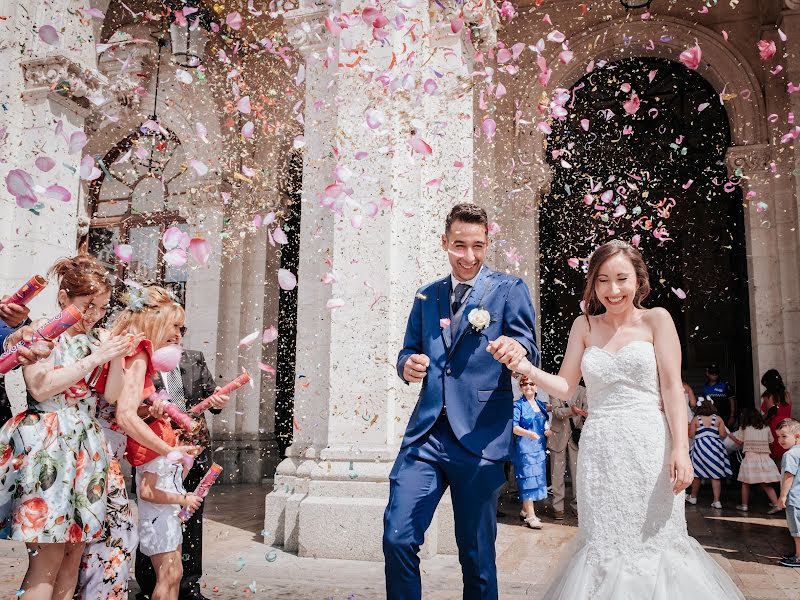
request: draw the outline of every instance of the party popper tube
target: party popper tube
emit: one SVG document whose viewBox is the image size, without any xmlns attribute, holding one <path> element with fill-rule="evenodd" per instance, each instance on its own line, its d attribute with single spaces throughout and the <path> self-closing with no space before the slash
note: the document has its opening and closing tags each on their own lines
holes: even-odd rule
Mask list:
<svg viewBox="0 0 800 600">
<path fill-rule="evenodd" d="M 10 304 L 25 305 L 43 290 L 47 284 L 47 280 L 43 277 L 39 275 L 34 275 L 13 294 L 1 303 L 6 304 Z"/>
<path fill-rule="evenodd" d="M 216 463 L 213 463 L 192 494 L 204 499 L 207 495 L 210 489 L 222 471 L 222 467 Z M 194 511 L 185 506 L 179 513 L 179 518 L 183 521 L 187 521 L 192 515 Z"/>
<path fill-rule="evenodd" d="M 73 305 L 71 305 L 56 316 L 45 323 L 36 331 L 30 344 L 23 340 L 13 346 L 0 356 L 0 374 L 5 374 L 18 365 L 20 361 L 19 356 L 19 350 L 23 347 L 28 347 L 35 342 L 43 340 L 51 341 L 55 339 L 76 323 L 82 318 L 82 313 Z"/>
<path fill-rule="evenodd" d="M 250 375 L 245 371 L 235 379 L 227 384 L 213 395 L 228 395 L 250 382 Z M 211 397 L 205 399 L 189 409 L 189 412 L 195 414 L 202 414 L 203 412 L 211 407 Z"/>
<path fill-rule="evenodd" d="M 166 415 L 179 427 L 185 431 L 192 433 L 196 431 L 200 424 L 196 421 L 188 414 L 175 405 L 169 402 L 164 402 L 161 408 Z M 144 399 L 144 403 L 151 406 L 154 405 L 154 402 L 162 399 L 157 392 Z"/>
</svg>

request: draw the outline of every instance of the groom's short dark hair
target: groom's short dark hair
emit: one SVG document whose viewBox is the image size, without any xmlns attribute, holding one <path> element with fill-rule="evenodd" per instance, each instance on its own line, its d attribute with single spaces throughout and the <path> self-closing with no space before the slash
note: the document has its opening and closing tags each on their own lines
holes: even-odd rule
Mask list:
<svg viewBox="0 0 800 600">
<path fill-rule="evenodd" d="M 471 223 L 482 224 L 488 233 L 488 217 L 486 211 L 482 208 L 472 203 L 461 203 L 453 206 L 446 219 L 445 233 L 449 233 L 452 223 L 456 221 Z"/>
</svg>

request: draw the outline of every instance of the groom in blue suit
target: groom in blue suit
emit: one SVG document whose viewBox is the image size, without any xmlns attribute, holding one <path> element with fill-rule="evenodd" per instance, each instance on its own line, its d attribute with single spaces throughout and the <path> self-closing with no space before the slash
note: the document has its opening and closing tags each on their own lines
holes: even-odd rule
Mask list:
<svg viewBox="0 0 800 600">
<path fill-rule="evenodd" d="M 422 287 L 417 293 L 409 316 L 403 347 L 397 359 L 397 373 L 407 383 L 423 383 L 390 478 L 390 495 L 385 513 L 383 542 L 387 591 L 389 600 L 414 600 L 422 598 L 418 552 L 438 504 L 448 485 L 451 489 L 465 600 L 489 600 L 498 598 L 495 558 L 496 510 L 499 491 L 505 480 L 503 464 L 511 454 L 513 399 L 510 372 L 486 350 L 491 341 L 494 355 L 525 356 L 535 364 L 540 360 L 534 332 L 535 317 L 528 288 L 521 279 L 491 270 L 483 264 L 489 243 L 487 212 L 472 203 L 455 205 L 446 220 L 442 246 L 448 255 L 452 274 Z"/>
</svg>

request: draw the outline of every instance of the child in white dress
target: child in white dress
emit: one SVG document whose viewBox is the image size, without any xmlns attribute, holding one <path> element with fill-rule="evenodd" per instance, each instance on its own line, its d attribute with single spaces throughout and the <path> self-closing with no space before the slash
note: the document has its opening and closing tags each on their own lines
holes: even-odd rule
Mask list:
<svg viewBox="0 0 800 600">
<path fill-rule="evenodd" d="M 183 506 L 195 511 L 202 502 L 202 498 L 185 491 L 182 481 L 189 470 L 180 462 L 171 462 L 167 456 L 159 456 L 136 468 L 136 487 L 139 500 L 139 547 L 142 553 L 150 557 L 158 580 L 153 592 L 152 600 L 178 600 L 182 570 L 182 523 L 178 514 Z"/>
</svg>

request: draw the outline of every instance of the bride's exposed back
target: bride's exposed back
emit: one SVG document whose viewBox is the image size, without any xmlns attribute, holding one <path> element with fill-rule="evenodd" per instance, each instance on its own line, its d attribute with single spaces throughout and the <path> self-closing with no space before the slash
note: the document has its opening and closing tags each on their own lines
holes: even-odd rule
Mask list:
<svg viewBox="0 0 800 600">
<path fill-rule="evenodd" d="M 583 299 L 585 313 L 574 321 L 559 375 L 551 375 L 533 366 L 527 359 L 511 360 L 490 344 L 488 350 L 511 369 L 526 376 L 553 397 L 570 398 L 583 376 L 587 388 L 588 416 L 582 432 L 577 481 L 579 535 L 555 575 L 544 598 L 573 600 L 666 599 L 698 597 L 708 600 L 745 598 L 726 573 L 686 531 L 684 490 L 694 478 L 688 451 L 687 416 L 680 373 L 682 349 L 672 318 L 663 308 L 643 309 L 642 302 L 650 292 L 647 268 L 638 249 L 616 240 L 599 247 L 590 259 Z"/>
</svg>

